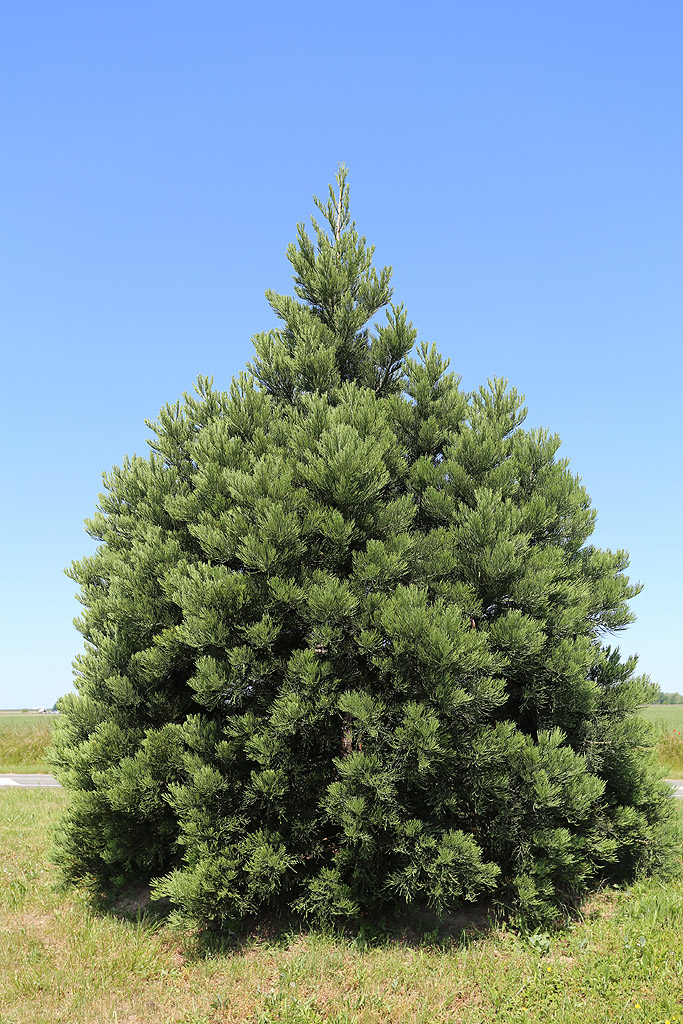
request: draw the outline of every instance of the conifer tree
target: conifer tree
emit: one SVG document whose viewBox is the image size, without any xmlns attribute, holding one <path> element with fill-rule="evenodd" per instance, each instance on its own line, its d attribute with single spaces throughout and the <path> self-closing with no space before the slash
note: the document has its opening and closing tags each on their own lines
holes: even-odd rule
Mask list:
<svg viewBox="0 0 683 1024">
<path fill-rule="evenodd" d="M 222 393 L 201 377 L 194 395 L 161 410 L 148 458 L 129 459 L 105 478 L 105 492 L 87 530 L 100 547 L 69 570 L 82 589 L 84 652 L 76 661 L 78 694 L 62 698 L 54 764 L 73 801 L 57 838 L 57 855 L 68 877 L 108 888 L 152 879 L 155 893 L 205 922 L 220 922 L 283 906 L 326 921 L 408 903 L 448 911 L 467 901 L 490 899 L 532 925 L 549 922 L 603 878 L 624 879 L 641 870 L 667 870 L 677 845 L 674 816 L 651 746 L 649 727 L 636 713 L 658 690 L 605 640 L 632 621 L 627 602 L 640 590 L 628 582 L 626 552 L 599 551 L 589 543 L 596 516 L 581 482 L 557 454 L 560 439 L 544 430 L 525 430 L 523 398 L 497 378 L 469 396 L 436 348 L 421 344 L 403 306 L 392 304 L 391 268 L 373 269 L 373 251 L 350 218 L 346 170 L 341 168 L 309 236 L 303 223 L 287 253 L 294 272 L 294 296 L 266 293 L 281 326 L 254 338 L 254 362 Z"/>
</svg>

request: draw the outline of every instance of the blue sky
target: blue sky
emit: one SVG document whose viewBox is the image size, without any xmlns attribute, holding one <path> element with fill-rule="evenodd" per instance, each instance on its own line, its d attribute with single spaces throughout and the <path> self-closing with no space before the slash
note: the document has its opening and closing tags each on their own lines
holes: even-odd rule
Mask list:
<svg viewBox="0 0 683 1024">
<path fill-rule="evenodd" d="M 342 160 L 350 167 L 352 210 L 359 228 L 376 246 L 376 261 L 394 265 L 395 299 L 405 302 L 422 339 L 436 342 L 471 390 L 496 373 L 527 394 L 528 424 L 555 430 L 598 510 L 597 544 L 631 552 L 631 576 L 646 584 L 633 606 L 639 620 L 617 641 L 667 690 L 683 690 L 679 661 L 682 577 L 680 411 L 683 248 L 682 7 L 674 2 L 462 2 L 313 4 L 141 3 L 28 2 L 6 6 L 0 18 L 0 106 L 4 155 L 0 165 L 0 324 L 6 385 L 1 406 L 4 466 L 0 522 L 2 548 L 0 708 L 50 704 L 71 686 L 71 661 L 81 642 L 70 622 L 79 609 L 63 567 L 92 549 L 81 522 L 93 510 L 104 470 L 146 447 L 145 420 L 190 387 L 200 372 L 225 387 L 251 356 L 251 335 L 273 324 L 263 289 L 291 289 L 285 247 Z"/>
</svg>

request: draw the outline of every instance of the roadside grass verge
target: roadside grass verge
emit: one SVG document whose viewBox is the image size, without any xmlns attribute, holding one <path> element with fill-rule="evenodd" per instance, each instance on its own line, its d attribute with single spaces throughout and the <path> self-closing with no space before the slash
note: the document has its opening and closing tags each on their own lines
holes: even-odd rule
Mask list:
<svg viewBox="0 0 683 1024">
<path fill-rule="evenodd" d="M 50 743 L 55 719 L 50 715 L 27 714 L 5 714 L 0 716 L 0 772 L 30 773 L 49 772 L 44 756 Z"/>
<path fill-rule="evenodd" d="M 664 733 L 659 740 L 657 748 L 660 761 L 664 764 L 670 777 L 675 777 L 679 778 L 683 777 L 683 732 L 677 731 L 673 733 Z"/>
<path fill-rule="evenodd" d="M 283 1024 L 487 1024 L 491 1021 L 584 1024 L 627 1022 L 673 1024 L 683 1021 L 683 882 L 642 881 L 627 891 L 610 890 L 593 897 L 584 909 L 584 917 L 556 933 L 524 936 L 499 927 L 464 928 L 451 920 L 447 928 L 390 933 L 378 926 L 354 936 L 309 929 L 280 932 L 275 926 L 248 934 L 211 939 L 153 913 L 143 899 L 132 899 L 116 912 L 95 912 L 84 892 L 59 890 L 48 857 L 51 829 L 69 799 L 65 791 L 0 789 L 0 989 L 0 1024 Z"/>
<path fill-rule="evenodd" d="M 658 734 L 658 742 L 657 747 L 659 759 L 665 767 L 670 777 L 683 777 L 683 705 L 652 705 L 643 709 L 642 713 L 649 721 L 653 722 Z"/>
</svg>

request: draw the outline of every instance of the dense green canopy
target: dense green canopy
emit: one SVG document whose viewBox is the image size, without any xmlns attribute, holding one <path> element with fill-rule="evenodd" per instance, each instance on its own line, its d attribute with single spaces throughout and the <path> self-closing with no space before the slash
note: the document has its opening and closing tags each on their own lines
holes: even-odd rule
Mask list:
<svg viewBox="0 0 683 1024">
<path fill-rule="evenodd" d="M 287 254 L 294 271 L 294 296 L 266 293 L 281 327 L 255 337 L 253 364 L 223 393 L 202 377 L 192 395 L 160 412 L 149 457 L 127 459 L 110 473 L 88 531 L 100 547 L 69 570 L 81 588 L 84 652 L 76 661 L 78 694 L 62 698 L 54 767 L 74 798 L 58 837 L 58 855 L 67 876 L 110 888 L 155 878 L 154 891 L 204 921 L 221 921 L 281 906 L 326 919 L 409 902 L 445 910 L 486 897 L 533 923 L 549 921 L 602 879 L 667 868 L 677 841 L 671 809 L 650 745 L 649 726 L 636 713 L 658 690 L 604 640 L 631 620 L 626 553 L 597 550 L 588 542 L 596 519 L 585 489 L 558 455 L 558 436 L 525 427 L 522 398 L 499 379 L 468 396 L 435 348 L 421 344 L 410 358 L 417 334 L 401 305 L 392 305 L 391 270 L 372 268 L 372 250 L 350 220 L 346 172 L 342 167 L 311 238 L 302 224 Z"/>
</svg>

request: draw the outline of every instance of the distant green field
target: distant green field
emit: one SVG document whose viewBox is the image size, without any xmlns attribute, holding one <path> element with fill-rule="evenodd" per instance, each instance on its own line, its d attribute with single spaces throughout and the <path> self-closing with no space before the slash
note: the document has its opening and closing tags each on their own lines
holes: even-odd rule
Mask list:
<svg viewBox="0 0 683 1024">
<path fill-rule="evenodd" d="M 0 714 L 0 772 L 32 773 L 48 771 L 45 761 L 45 753 L 49 745 L 56 716 L 44 714 Z"/>
<path fill-rule="evenodd" d="M 26 713 L 16 712 L 0 712 L 0 733 L 10 730 L 19 731 L 24 731 L 39 724 L 53 723 L 57 716 L 53 715 L 34 713 L 30 712 Z"/>
<path fill-rule="evenodd" d="M 663 726 L 666 730 L 683 730 L 683 704 L 679 705 L 661 705 L 660 704 L 647 706 L 642 712 L 644 716 L 657 725 Z"/>
</svg>

